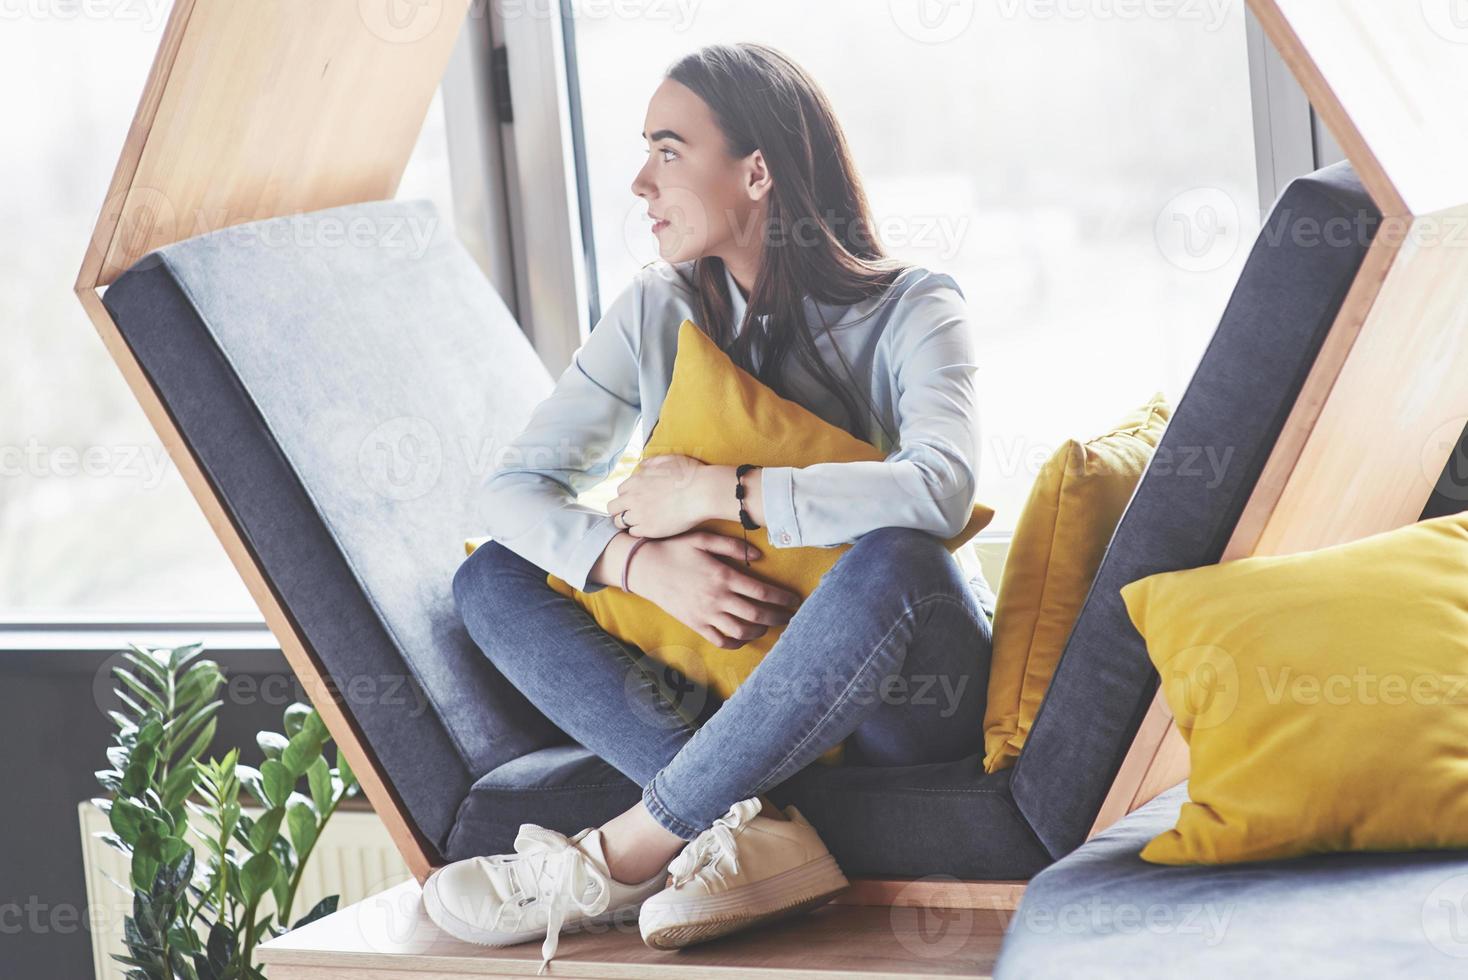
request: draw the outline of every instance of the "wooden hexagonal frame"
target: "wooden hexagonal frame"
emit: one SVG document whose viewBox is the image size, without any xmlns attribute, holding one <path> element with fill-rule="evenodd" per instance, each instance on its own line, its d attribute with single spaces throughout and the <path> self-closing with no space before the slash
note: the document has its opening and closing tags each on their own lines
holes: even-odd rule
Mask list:
<svg viewBox="0 0 1468 980">
<path fill-rule="evenodd" d="M 1249 5 L 1349 157 L 1383 215 L 1383 223 L 1227 548 L 1225 559 L 1322 547 L 1417 521 L 1468 420 L 1468 257 L 1468 175 L 1462 170 L 1468 147 L 1468 39 L 1431 22 L 1425 5 L 1367 0 L 1249 0 Z M 393 196 L 470 0 L 434 0 L 404 7 L 354 0 L 240 3 L 235 0 L 176 0 L 76 285 L 77 295 L 261 610 L 294 670 L 312 691 L 330 691 L 323 670 L 255 560 L 101 301 L 100 291 L 135 260 L 161 245 L 237 223 Z M 1094 827 L 1099 830 L 1186 776 L 1187 753 L 1159 695 L 1124 762 Z M 317 705 L 416 878 L 426 878 L 437 850 L 419 835 L 368 745 L 337 703 L 321 699 Z M 858 879 L 842 902 L 886 905 L 896 898 L 949 907 L 1014 908 L 1023 882 L 913 882 Z M 394 10 L 412 10 L 406 22 L 391 19 Z"/>
</svg>

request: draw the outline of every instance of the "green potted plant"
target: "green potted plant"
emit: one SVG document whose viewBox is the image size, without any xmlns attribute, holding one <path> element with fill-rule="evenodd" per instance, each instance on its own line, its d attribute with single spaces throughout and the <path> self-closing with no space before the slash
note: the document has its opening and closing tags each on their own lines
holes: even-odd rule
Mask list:
<svg viewBox="0 0 1468 980">
<path fill-rule="evenodd" d="M 151 651 L 133 644 L 113 672 L 122 710 L 109 712 L 117 730 L 107 754 L 110 767 L 95 774 L 109 796 L 92 801 L 108 815 L 111 830 L 102 840 L 130 857 L 129 889 L 133 897 L 132 913 L 124 921 L 125 954 L 113 955 L 128 966 L 128 980 L 246 980 L 265 976 L 254 963 L 255 945 L 336 910 L 337 896 L 329 897 L 292 922 L 291 915 L 304 868 L 327 823 L 344 799 L 358 791 L 355 775 L 337 750 L 335 768 L 326 761 L 330 737 L 318 713 L 307 704 L 293 704 L 284 711 L 282 732 L 261 732 L 256 741 L 265 759 L 258 770 L 239 764 L 239 749 L 232 749 L 221 759 L 201 759 L 215 735 L 223 675 L 216 663 L 201 657 L 202 643 Z M 254 819 L 245 813 L 241 790 L 262 809 Z M 263 910 L 268 895 L 274 908 Z"/>
</svg>

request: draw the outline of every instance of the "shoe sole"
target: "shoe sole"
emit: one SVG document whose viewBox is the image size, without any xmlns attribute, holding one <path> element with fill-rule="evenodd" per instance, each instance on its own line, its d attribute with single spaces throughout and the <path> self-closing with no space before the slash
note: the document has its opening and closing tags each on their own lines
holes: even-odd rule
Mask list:
<svg viewBox="0 0 1468 980">
<path fill-rule="evenodd" d="M 824 904 L 850 886 L 831 855 L 827 855 L 741 890 L 737 893 L 715 896 L 666 909 L 642 910 L 640 922 L 643 939 L 647 945 L 660 950 L 675 950 L 782 918 L 794 916 Z M 782 891 L 795 894 L 780 896 Z M 770 907 L 771 900 L 780 903 Z"/>
<path fill-rule="evenodd" d="M 516 933 L 509 933 L 480 929 L 447 910 L 438 897 L 435 878 L 431 876 L 421 888 L 425 911 L 434 925 L 455 939 L 477 945 L 493 947 L 508 947 L 546 938 L 545 927 Z M 636 916 L 640 911 L 642 902 L 608 910 L 595 917 L 578 919 L 564 924 L 560 933 L 569 935 L 585 927 L 610 923 L 624 915 Z"/>
</svg>

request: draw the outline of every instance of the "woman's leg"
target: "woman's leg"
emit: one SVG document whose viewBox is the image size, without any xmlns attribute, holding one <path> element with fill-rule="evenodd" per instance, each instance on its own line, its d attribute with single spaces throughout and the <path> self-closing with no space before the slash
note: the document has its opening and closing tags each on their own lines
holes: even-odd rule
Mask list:
<svg viewBox="0 0 1468 980">
<path fill-rule="evenodd" d="M 849 735 L 860 761 L 880 765 L 905 765 L 953 760 L 979 751 L 991 651 L 990 624 L 959 566 L 939 539 L 922 531 L 884 527 L 862 535 L 834 565 L 798 609 L 767 656 L 731 696 L 644 785 L 643 804 L 660 825 L 683 838 L 692 839 L 734 803 L 773 788 Z"/>
<path fill-rule="evenodd" d="M 658 667 L 644 652 L 609 635 L 576 601 L 549 588 L 545 571 L 494 540 L 477 548 L 460 566 L 452 583 L 456 606 L 468 632 L 500 672 L 538 708 L 572 738 L 643 787 L 675 755 L 719 704 L 703 687 L 689 683 L 671 689 Z"/>
<path fill-rule="evenodd" d="M 673 691 L 651 658 L 606 633 L 580 605 L 548 588 L 543 570 L 496 542 L 487 542 L 463 563 L 454 580 L 455 602 L 470 634 L 507 678 L 570 736 L 644 787 L 643 805 L 661 827 L 685 840 L 696 836 L 734 803 L 772 788 L 850 734 L 854 761 L 888 766 L 943 761 L 978 751 L 990 653 L 989 621 L 941 541 L 917 530 L 884 527 L 864 535 L 839 559 L 797 611 L 770 653 L 725 704 L 691 683 Z"/>
</svg>

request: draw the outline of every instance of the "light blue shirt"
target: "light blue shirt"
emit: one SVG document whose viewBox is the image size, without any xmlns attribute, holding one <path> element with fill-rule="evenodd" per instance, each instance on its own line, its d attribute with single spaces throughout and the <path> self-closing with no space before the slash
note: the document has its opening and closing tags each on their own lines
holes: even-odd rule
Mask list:
<svg viewBox="0 0 1468 980">
<path fill-rule="evenodd" d="M 771 547 L 837 547 L 885 525 L 917 528 L 947 539 L 967 525 L 976 498 L 980 455 L 975 328 L 962 291 L 950 276 L 914 266 L 880 295 L 845 308 L 805 298 L 807 319 L 824 362 L 849 386 L 858 405 L 866 405 L 865 438 L 886 455 L 885 460 L 764 467 L 762 476 L 765 525 Z M 657 261 L 645 266 L 612 302 L 520 434 L 499 455 L 485 488 L 490 537 L 584 592 L 605 587 L 586 578 L 617 529 L 605 511 L 578 503 L 576 496 L 605 479 L 628 446 L 640 420 L 645 434 L 655 424 L 671 381 L 679 327 L 685 318 L 697 322 L 696 297 L 677 274 L 690 275 L 692 264 Z M 786 358 L 791 397 L 833 425 L 843 425 L 842 404 L 791 355 Z M 735 323 L 742 321 L 747 301 L 726 269 Z"/>
</svg>

